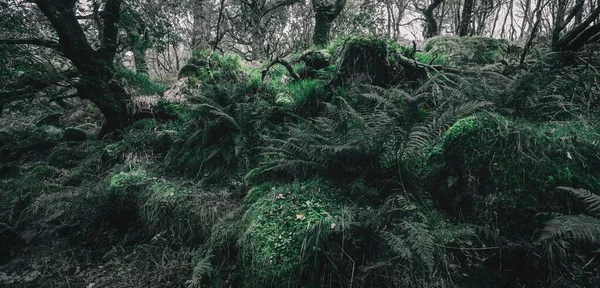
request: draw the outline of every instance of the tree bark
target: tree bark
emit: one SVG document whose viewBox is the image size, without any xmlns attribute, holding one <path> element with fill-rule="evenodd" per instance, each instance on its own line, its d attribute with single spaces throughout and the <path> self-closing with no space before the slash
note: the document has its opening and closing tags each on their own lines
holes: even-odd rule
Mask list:
<svg viewBox="0 0 600 288">
<path fill-rule="evenodd" d="M 469 27 L 472 17 L 474 6 L 474 0 L 465 0 L 462 12 L 458 34 L 462 37 L 463 36 L 467 36 L 469 33 Z"/>
<path fill-rule="evenodd" d="M 330 39 L 330 32 L 333 21 L 337 18 L 344 8 L 346 4 L 346 0 L 336 0 L 333 2 L 326 0 L 312 0 L 312 4 L 315 15 L 315 23 L 313 41 L 316 46 L 324 46 L 328 44 Z"/>
</svg>

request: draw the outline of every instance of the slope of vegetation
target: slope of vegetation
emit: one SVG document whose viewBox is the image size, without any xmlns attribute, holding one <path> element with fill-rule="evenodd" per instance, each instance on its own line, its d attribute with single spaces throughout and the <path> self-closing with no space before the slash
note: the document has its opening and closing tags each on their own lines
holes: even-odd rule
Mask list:
<svg viewBox="0 0 600 288">
<path fill-rule="evenodd" d="M 435 36 L 422 49 L 385 38 L 350 34 L 336 39 L 332 43 L 259 63 L 213 49 L 197 48 L 168 84 L 148 75 L 148 69 L 110 68 L 110 80 L 102 82 L 117 106 L 128 95 L 126 120 L 109 132 L 100 115 L 111 116 L 96 99 L 31 97 L 28 104 L 7 101 L 0 119 L 0 287 L 510 287 L 600 287 L 600 264 L 596 258 L 600 244 L 600 72 L 600 57 L 593 43 L 574 51 L 525 55 L 528 62 L 512 59 L 516 43 L 488 37 Z M 340 4 L 314 4 L 315 8 L 336 12 Z M 142 41 L 146 35 L 127 30 L 131 41 Z M 149 42 L 129 44 L 141 49 Z M 330 34 L 320 31 L 319 41 Z"/>
</svg>

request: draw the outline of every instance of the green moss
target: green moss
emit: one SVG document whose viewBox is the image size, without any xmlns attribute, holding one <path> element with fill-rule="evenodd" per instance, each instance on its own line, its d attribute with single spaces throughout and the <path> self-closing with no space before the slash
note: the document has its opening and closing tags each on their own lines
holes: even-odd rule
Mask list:
<svg viewBox="0 0 600 288">
<path fill-rule="evenodd" d="M 447 64 L 456 65 L 479 64 L 493 64 L 498 62 L 503 59 L 508 54 L 509 43 L 507 40 L 476 36 L 471 37 L 443 36 L 440 36 L 429 39 L 424 48 L 425 52 L 432 54 L 437 54 L 447 61 Z"/>
<path fill-rule="evenodd" d="M 479 122 L 478 117 L 484 117 L 482 116 L 470 116 L 459 120 L 446 131 L 443 138 L 445 143 L 449 143 L 456 140 L 456 139 L 463 138 L 463 139 L 467 137 L 476 136 L 477 130 L 476 130 L 479 126 L 480 120 Z"/>
<path fill-rule="evenodd" d="M 535 217 L 537 213 L 550 211 L 561 212 L 561 199 L 555 191 L 556 186 L 580 187 L 594 191 L 600 190 L 600 153 L 598 147 L 600 140 L 600 127 L 586 126 L 582 121 L 567 121 L 539 124 L 507 118 L 496 114 L 481 113 L 459 120 L 447 131 L 443 139 L 443 156 L 431 158 L 432 164 L 441 163 L 443 164 L 434 182 L 433 193 L 439 204 L 446 208 L 463 213 L 468 220 L 481 225 L 496 226 L 503 233 L 531 234 L 540 224 Z M 520 215 L 518 221 L 513 215 Z"/>
<path fill-rule="evenodd" d="M 249 206 L 242 219 L 244 229 L 239 237 L 239 246 L 246 272 L 245 282 L 247 287 L 257 287 L 274 283 L 283 284 L 295 278 L 294 273 L 298 271 L 300 264 L 300 254 L 302 243 L 308 232 L 310 226 L 320 221 L 330 221 L 331 225 L 335 225 L 338 216 L 342 215 L 343 207 L 342 201 L 338 198 L 336 189 L 321 181 L 316 180 L 276 186 L 264 185 L 253 188 L 244 202 Z"/>
<path fill-rule="evenodd" d="M 117 174 L 112 177 L 109 183 L 108 191 L 115 195 L 121 195 L 125 197 L 132 194 L 149 185 L 149 181 L 147 173 L 143 169 L 137 168 L 132 170 L 128 172 L 121 172 Z"/>
<path fill-rule="evenodd" d="M 416 52 L 415 55 L 415 60 L 416 60 L 421 63 L 431 65 L 448 65 L 450 62 L 446 56 L 427 52 Z"/>
</svg>

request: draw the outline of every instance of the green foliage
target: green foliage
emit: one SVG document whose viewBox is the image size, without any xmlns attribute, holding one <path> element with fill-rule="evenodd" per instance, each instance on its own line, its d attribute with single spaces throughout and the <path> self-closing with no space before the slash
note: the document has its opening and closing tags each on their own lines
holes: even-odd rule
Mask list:
<svg viewBox="0 0 600 288">
<path fill-rule="evenodd" d="M 343 204 L 336 194 L 336 189 L 324 182 L 315 180 L 284 185 L 273 186 L 265 185 L 254 189 L 253 194 L 261 194 L 262 196 L 255 195 L 250 197 L 258 198 L 255 203 L 250 203 L 242 219 L 243 227 L 239 240 L 239 247 L 245 274 L 244 283 L 245 287 L 277 287 L 288 284 L 294 286 L 297 280 L 295 274 L 300 271 L 301 259 L 297 252 L 304 250 L 318 249 L 318 245 L 306 247 L 310 241 L 302 243 L 306 237 L 310 235 L 312 225 L 321 221 L 327 221 L 327 230 L 334 230 L 342 214 Z"/>
<path fill-rule="evenodd" d="M 242 96 L 240 92 L 242 84 L 247 80 L 247 76 L 242 70 L 239 57 L 232 55 L 222 55 L 218 53 L 204 50 L 195 50 L 192 57 L 179 73 L 179 78 L 188 77 L 189 83 L 191 87 L 199 87 L 203 95 L 221 105 L 225 105 L 232 97 Z"/>
<path fill-rule="evenodd" d="M 126 85 L 131 87 L 131 88 L 139 93 L 139 95 L 147 95 L 151 96 L 156 95 L 161 95 L 169 88 L 164 84 L 156 80 L 152 79 L 146 74 L 141 73 L 137 73 L 126 68 L 122 67 L 116 67 L 115 70 L 117 76 L 125 81 Z"/>
<path fill-rule="evenodd" d="M 477 36 L 471 37 L 443 36 L 438 36 L 428 40 L 424 48 L 425 51 L 431 54 L 436 54 L 447 60 L 447 64 L 456 65 L 483 64 L 494 64 L 504 59 L 508 52 L 509 42 L 503 39 L 497 39 Z"/>
</svg>

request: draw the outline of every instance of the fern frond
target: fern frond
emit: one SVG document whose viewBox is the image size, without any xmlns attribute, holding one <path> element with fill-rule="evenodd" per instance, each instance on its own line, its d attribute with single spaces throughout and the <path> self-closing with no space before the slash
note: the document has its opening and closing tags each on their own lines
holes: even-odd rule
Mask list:
<svg viewBox="0 0 600 288">
<path fill-rule="evenodd" d="M 562 240 L 577 246 L 591 248 L 597 247 L 600 243 L 600 220 L 591 216 L 583 215 L 562 215 L 554 218 L 548 221 L 536 241 L 538 243 L 542 243 L 550 241 Z"/>
<path fill-rule="evenodd" d="M 576 188 L 568 187 L 557 187 L 557 189 L 562 190 L 568 192 L 578 201 L 585 206 L 585 213 L 591 216 L 595 217 L 600 218 L 600 195 L 595 194 L 585 189 Z"/>
</svg>

